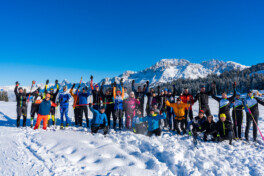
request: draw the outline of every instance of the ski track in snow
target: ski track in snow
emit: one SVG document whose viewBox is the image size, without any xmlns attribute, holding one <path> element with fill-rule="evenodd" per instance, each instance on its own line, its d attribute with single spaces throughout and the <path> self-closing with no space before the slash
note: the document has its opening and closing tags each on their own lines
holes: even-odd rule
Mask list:
<svg viewBox="0 0 264 176">
<path fill-rule="evenodd" d="M 16 128 L 16 103 L 12 102 L 6 103 L 0 101 L 0 175 L 35 175 L 106 175 L 192 175 L 264 175 L 264 172 L 262 168 L 264 160 L 264 145 L 261 139 L 260 135 L 258 135 L 259 144 L 255 145 L 251 142 L 248 144 L 242 141 L 234 141 L 232 146 L 228 145 L 228 142 L 217 143 L 209 142 L 199 142 L 196 149 L 193 145 L 192 140 L 186 135 L 182 136 L 177 135 L 173 132 L 162 131 L 162 137 L 149 137 L 142 135 L 136 135 L 127 130 L 115 132 L 111 129 L 109 134 L 105 138 L 101 133 L 92 135 L 89 129 L 83 128 L 70 127 L 65 130 L 58 130 L 52 127 L 46 131 L 40 129 L 35 131 L 28 127 L 24 128 Z M 218 103 L 210 98 L 210 106 L 215 118 L 218 111 Z M 260 111 L 259 126 L 264 133 L 264 122 L 263 118 L 264 108 L 259 104 Z M 194 105 L 194 114 L 197 114 L 197 104 Z M 244 118 L 243 131 L 245 130 L 245 116 Z M 252 128 L 251 126 L 250 137 L 252 141 Z M 70 118 L 74 114 L 71 109 Z"/>
</svg>

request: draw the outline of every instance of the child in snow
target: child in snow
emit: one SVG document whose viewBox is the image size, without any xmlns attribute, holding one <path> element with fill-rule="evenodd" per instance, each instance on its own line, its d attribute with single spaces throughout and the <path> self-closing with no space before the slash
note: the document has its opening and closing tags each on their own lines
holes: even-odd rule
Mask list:
<svg viewBox="0 0 264 176">
<path fill-rule="evenodd" d="M 46 130 L 47 126 L 47 124 L 50 112 L 50 108 L 53 106 L 54 107 L 58 106 L 57 105 L 51 101 L 50 100 L 50 94 L 48 94 L 50 93 L 46 94 L 46 96 L 44 100 L 40 99 L 42 100 L 38 100 L 34 103 L 39 104 L 39 109 L 38 114 L 37 121 L 35 125 L 34 130 L 36 130 L 39 126 L 42 119 L 43 119 L 43 129 Z"/>
<path fill-rule="evenodd" d="M 140 110 L 137 110 L 137 115 L 133 118 L 132 125 L 132 126 L 134 133 L 139 134 L 145 134 L 145 133 L 147 129 L 144 122 L 143 123 L 143 118 L 142 114 Z"/>
<path fill-rule="evenodd" d="M 182 102 L 180 98 L 177 98 L 177 99 L 176 103 L 170 103 L 167 99 L 166 104 L 167 106 L 172 107 L 175 115 L 174 124 L 174 130 L 178 131 L 177 132 L 177 134 L 180 134 L 181 133 L 179 128 L 178 126 L 180 122 L 180 126 L 183 133 L 184 134 L 186 133 L 185 124 L 185 109 L 189 107 L 190 106 L 190 102 L 188 102 L 188 104 Z"/>
<path fill-rule="evenodd" d="M 125 107 L 126 111 L 126 128 L 130 129 L 131 127 L 132 122 L 135 115 L 136 104 L 137 105 L 141 104 L 140 103 L 139 99 L 137 99 L 136 100 L 135 95 L 133 91 L 131 92 L 130 93 L 130 97 L 125 101 L 126 109 Z"/>
<path fill-rule="evenodd" d="M 92 106 L 91 102 L 89 105 L 89 107 L 93 114 L 93 119 L 91 121 L 91 132 L 93 133 L 97 133 L 99 129 L 103 129 L 104 133 L 104 135 L 106 135 L 108 131 L 108 122 L 107 117 L 105 113 L 105 107 L 103 106 L 99 107 L 99 110 L 95 110 Z"/>
<path fill-rule="evenodd" d="M 220 113 L 220 119 L 217 123 L 217 141 L 229 140 L 229 144 L 232 145 L 233 133 L 232 122 L 227 120 L 226 118 L 226 114 L 222 113 L 221 115 Z"/>
<path fill-rule="evenodd" d="M 163 113 L 163 117 L 162 115 L 159 115 L 155 114 L 153 107 L 151 110 L 150 108 L 150 115 L 143 118 L 142 117 L 142 122 L 146 122 L 147 120 L 148 124 L 148 131 L 147 136 L 152 136 L 152 134 L 156 134 L 154 135 L 159 136 L 161 135 L 161 130 L 159 124 L 159 120 L 161 119 L 165 119 L 166 117 L 166 113 Z"/>
</svg>

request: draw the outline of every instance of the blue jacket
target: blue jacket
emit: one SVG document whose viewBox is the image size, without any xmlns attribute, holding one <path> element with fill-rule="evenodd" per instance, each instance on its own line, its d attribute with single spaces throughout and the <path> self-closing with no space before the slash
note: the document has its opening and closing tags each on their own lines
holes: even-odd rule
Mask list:
<svg viewBox="0 0 264 176">
<path fill-rule="evenodd" d="M 84 92 L 79 92 L 78 95 L 79 100 L 79 104 L 87 104 L 87 99 L 90 94 L 88 93 L 90 92 L 82 93 Z"/>
<path fill-rule="evenodd" d="M 91 107 L 90 108 L 91 112 L 92 110 L 93 115 L 93 119 L 91 121 L 92 124 L 96 126 L 100 126 L 101 124 L 105 124 L 105 126 L 109 126 L 108 125 L 107 117 L 105 113 L 101 114 L 98 110 L 96 110 Z"/>
<path fill-rule="evenodd" d="M 135 116 L 134 118 L 133 116 L 132 127 L 135 128 L 137 123 L 138 124 L 144 123 L 143 122 L 143 118 L 141 117 Z"/>
<path fill-rule="evenodd" d="M 38 114 L 43 115 L 49 115 L 51 106 L 51 101 L 49 100 L 50 101 L 46 101 L 45 99 L 40 103 L 39 107 Z"/>
<path fill-rule="evenodd" d="M 161 119 L 165 119 L 166 117 L 166 115 L 164 111 L 163 116 L 162 115 L 150 116 L 152 115 L 148 116 L 147 116 L 143 118 L 142 117 L 142 122 L 143 122 L 147 121 L 148 123 L 148 131 L 153 131 L 159 128 L 159 120 Z"/>
<path fill-rule="evenodd" d="M 115 110 L 123 110 L 123 100 L 122 96 L 116 96 L 116 98 L 114 100 L 114 106 L 115 104 L 114 109 Z"/>
<path fill-rule="evenodd" d="M 66 92 L 63 92 L 59 94 L 58 99 L 60 103 L 60 106 L 67 107 L 69 106 L 69 102 L 71 98 L 71 95 L 70 94 Z"/>
</svg>

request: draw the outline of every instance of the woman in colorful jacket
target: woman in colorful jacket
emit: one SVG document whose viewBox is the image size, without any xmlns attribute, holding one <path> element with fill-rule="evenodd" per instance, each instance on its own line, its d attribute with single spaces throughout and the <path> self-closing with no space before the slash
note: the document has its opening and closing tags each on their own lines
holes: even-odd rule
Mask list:
<svg viewBox="0 0 264 176">
<path fill-rule="evenodd" d="M 43 118 L 43 129 L 46 130 L 47 128 L 47 124 L 50 112 L 50 108 L 53 106 L 54 107 L 58 106 L 57 105 L 51 101 L 50 100 L 50 95 L 51 94 L 47 93 L 44 100 L 41 99 L 36 101 L 36 102 L 34 103 L 39 104 L 39 109 L 38 114 L 37 121 L 35 125 L 34 130 L 35 130 L 39 127 L 40 123 L 42 120 Z"/>
<path fill-rule="evenodd" d="M 136 105 L 139 105 L 140 103 L 139 99 L 137 99 L 136 100 L 135 95 L 133 91 L 131 92 L 130 93 L 130 97 L 125 101 L 126 113 L 127 114 L 126 119 L 126 125 L 125 123 L 126 128 L 130 129 L 131 127 L 132 122 L 133 118 L 134 117 L 136 113 L 135 114 Z"/>
<path fill-rule="evenodd" d="M 123 127 L 123 107 L 124 93 L 123 88 L 120 84 L 119 86 L 119 90 L 116 90 L 117 88 L 116 82 L 114 82 L 113 92 L 114 102 L 114 109 L 115 111 L 113 121 L 113 127 L 115 131 L 116 129 L 116 121 L 118 118 L 119 122 L 119 129 L 120 131 Z"/>
</svg>

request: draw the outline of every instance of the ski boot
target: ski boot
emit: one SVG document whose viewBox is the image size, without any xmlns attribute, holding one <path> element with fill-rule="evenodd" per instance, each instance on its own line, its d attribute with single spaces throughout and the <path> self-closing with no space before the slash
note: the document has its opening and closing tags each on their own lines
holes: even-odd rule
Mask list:
<svg viewBox="0 0 264 176">
<path fill-rule="evenodd" d="M 62 122 L 60 128 L 60 129 L 64 129 L 64 126 Z"/>
<path fill-rule="evenodd" d="M 69 123 L 66 123 L 66 127 L 69 127 Z"/>
</svg>

